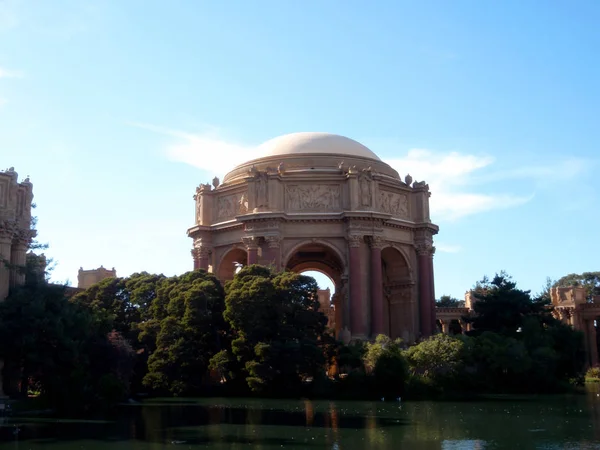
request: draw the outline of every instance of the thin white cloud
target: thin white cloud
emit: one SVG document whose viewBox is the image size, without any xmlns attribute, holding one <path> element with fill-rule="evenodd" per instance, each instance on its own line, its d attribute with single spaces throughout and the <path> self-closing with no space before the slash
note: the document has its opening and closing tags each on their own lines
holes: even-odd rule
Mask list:
<svg viewBox="0 0 600 450">
<path fill-rule="evenodd" d="M 435 245 L 437 251 L 445 253 L 457 253 L 461 251 L 462 247 L 458 245 L 446 244 L 440 242 L 436 242 Z"/>
<path fill-rule="evenodd" d="M 473 155 L 456 152 L 442 153 L 424 149 L 413 149 L 408 152 L 406 157 L 385 161 L 402 174 L 409 173 L 415 179 L 419 181 L 425 180 L 429 185 L 432 195 L 430 202 L 431 216 L 437 221 L 451 221 L 475 214 L 498 209 L 505 209 L 521 205 L 531 200 L 533 196 L 514 195 L 506 193 L 489 194 L 467 190 L 477 172 L 490 167 L 495 162 L 494 158 L 488 155 Z"/>
<path fill-rule="evenodd" d="M 216 131 L 204 134 L 195 134 L 139 123 L 130 123 L 132 125 L 176 138 L 177 141 L 166 146 L 166 156 L 171 160 L 185 163 L 219 176 L 223 176 L 236 165 L 260 156 L 256 146 L 249 146 L 236 143 L 220 138 Z"/>
<path fill-rule="evenodd" d="M 0 97 L 0 107 L 1 107 L 8 103 L 8 100 L 4 98 Z"/>
<path fill-rule="evenodd" d="M 16 71 L 7 69 L 0 67 L 0 78 L 19 78 L 23 77 L 23 73 L 19 71 Z"/>
<path fill-rule="evenodd" d="M 502 209 L 517 207 L 534 199 L 534 193 L 516 194 L 507 191 L 510 187 L 501 187 L 498 192 L 490 193 L 488 184 L 504 178 L 522 178 L 536 180 L 554 179 L 558 172 L 572 179 L 583 170 L 584 165 L 574 159 L 562 162 L 555 165 L 521 166 L 513 170 L 497 171 L 492 170 L 495 158 L 488 155 L 476 155 L 457 152 L 436 152 L 426 149 L 410 149 L 403 158 L 383 159 L 398 171 L 403 178 L 408 173 L 417 181 L 425 181 L 429 184 L 432 195 L 430 202 L 431 216 L 435 222 L 453 221 L 476 214 Z M 217 130 L 204 133 L 191 133 L 140 123 L 129 124 L 171 137 L 175 140 L 166 146 L 166 154 L 169 159 L 191 165 L 215 175 L 221 176 L 238 164 L 260 156 L 256 146 L 241 144 L 222 138 Z"/>
</svg>

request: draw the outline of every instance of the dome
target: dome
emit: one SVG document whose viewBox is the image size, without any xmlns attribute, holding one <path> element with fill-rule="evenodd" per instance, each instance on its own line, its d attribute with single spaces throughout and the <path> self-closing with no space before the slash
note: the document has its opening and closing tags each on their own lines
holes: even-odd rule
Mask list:
<svg viewBox="0 0 600 450">
<path fill-rule="evenodd" d="M 346 137 L 334 134 L 319 132 L 298 132 L 277 137 L 266 142 L 258 147 L 258 153 L 261 158 L 267 158 L 272 156 L 309 154 L 336 155 L 345 155 L 362 158 L 366 158 L 380 161 L 376 154 L 365 146 L 356 141 Z"/>
</svg>

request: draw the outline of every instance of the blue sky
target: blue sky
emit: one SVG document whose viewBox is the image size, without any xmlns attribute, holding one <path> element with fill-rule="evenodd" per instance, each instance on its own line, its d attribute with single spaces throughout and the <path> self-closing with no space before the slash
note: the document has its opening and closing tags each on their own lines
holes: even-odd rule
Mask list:
<svg viewBox="0 0 600 450">
<path fill-rule="evenodd" d="M 375 2 L 339 1 L 56 1 L 0 0 L 0 167 L 14 166 L 21 176 L 32 176 L 40 240 L 50 244 L 47 254 L 55 258 L 54 280 L 76 282 L 77 268 L 116 267 L 119 276 L 142 270 L 175 274 L 191 269 L 190 242 L 185 232 L 194 220 L 194 187 L 251 156 L 256 145 L 278 135 L 296 131 L 325 131 L 345 135 L 365 144 L 398 170 L 430 183 L 433 221 L 440 225 L 435 259 L 436 293 L 460 296 L 484 275 L 506 269 L 523 288 L 539 291 L 548 276 L 555 279 L 572 272 L 599 270 L 600 183 L 596 179 L 600 154 L 600 59 L 600 4 L 595 1 L 379 1 Z"/>
</svg>

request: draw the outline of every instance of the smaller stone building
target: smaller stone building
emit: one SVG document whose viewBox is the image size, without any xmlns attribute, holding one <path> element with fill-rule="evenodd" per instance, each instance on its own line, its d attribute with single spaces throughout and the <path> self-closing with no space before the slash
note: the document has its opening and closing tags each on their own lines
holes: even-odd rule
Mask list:
<svg viewBox="0 0 600 450">
<path fill-rule="evenodd" d="M 325 289 L 320 289 L 317 291 L 318 299 L 320 307 L 320 311 L 326 316 L 328 320 L 327 327 L 335 331 L 335 307 L 332 303 L 331 292 L 329 288 Z"/>
<path fill-rule="evenodd" d="M 598 366 L 599 362 L 598 341 L 598 321 L 600 317 L 600 295 L 594 295 L 590 300 L 584 287 L 553 287 L 550 292 L 553 309 L 553 313 L 556 318 L 578 330 L 583 332 L 588 366 Z M 471 290 L 465 294 L 465 307 L 436 307 L 436 321 L 437 331 L 447 334 L 460 334 L 471 330 L 470 325 L 463 319 L 474 314 L 473 306 L 476 300 Z"/>
<path fill-rule="evenodd" d="M 84 270 L 81 266 L 78 273 L 78 289 L 86 289 L 95 284 L 107 278 L 116 278 L 117 276 L 116 271 L 114 267 L 110 270 L 100 266 L 99 268 L 90 270 Z"/>
<path fill-rule="evenodd" d="M 35 232 L 32 228 L 31 213 L 33 194 L 33 187 L 28 177 L 19 183 L 17 173 L 13 167 L 0 172 L 0 302 L 8 296 L 10 288 L 16 286 L 24 284 L 26 275 L 22 269 L 26 264 L 26 254 L 32 240 L 35 236 Z"/>
</svg>

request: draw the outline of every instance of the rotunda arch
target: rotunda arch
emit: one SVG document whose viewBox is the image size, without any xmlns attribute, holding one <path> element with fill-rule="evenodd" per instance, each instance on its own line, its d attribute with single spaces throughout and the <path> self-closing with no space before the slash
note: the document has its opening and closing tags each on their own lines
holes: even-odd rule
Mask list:
<svg viewBox="0 0 600 450">
<path fill-rule="evenodd" d="M 344 259 L 340 251 L 331 244 L 325 241 L 319 240 L 307 240 L 296 245 L 286 254 L 284 268 L 287 270 L 299 273 L 310 271 L 317 271 L 322 273 L 331 279 L 334 284 L 334 292 L 331 299 L 334 311 L 324 311 L 329 320 L 329 326 L 335 330 L 335 334 L 339 337 L 340 331 L 347 323 L 348 317 L 348 306 Z"/>
<path fill-rule="evenodd" d="M 383 307 L 384 323 L 386 334 L 393 338 L 401 338 L 406 341 L 412 341 L 416 338 L 414 318 L 416 313 L 416 305 L 412 300 L 414 296 L 414 283 L 409 261 L 402 250 L 394 245 L 383 248 L 381 253 L 383 280 L 384 303 Z"/>
<path fill-rule="evenodd" d="M 218 265 L 217 276 L 222 282 L 232 280 L 238 268 L 247 264 L 248 256 L 246 251 L 242 248 L 235 246 L 225 252 L 221 258 Z"/>
</svg>

